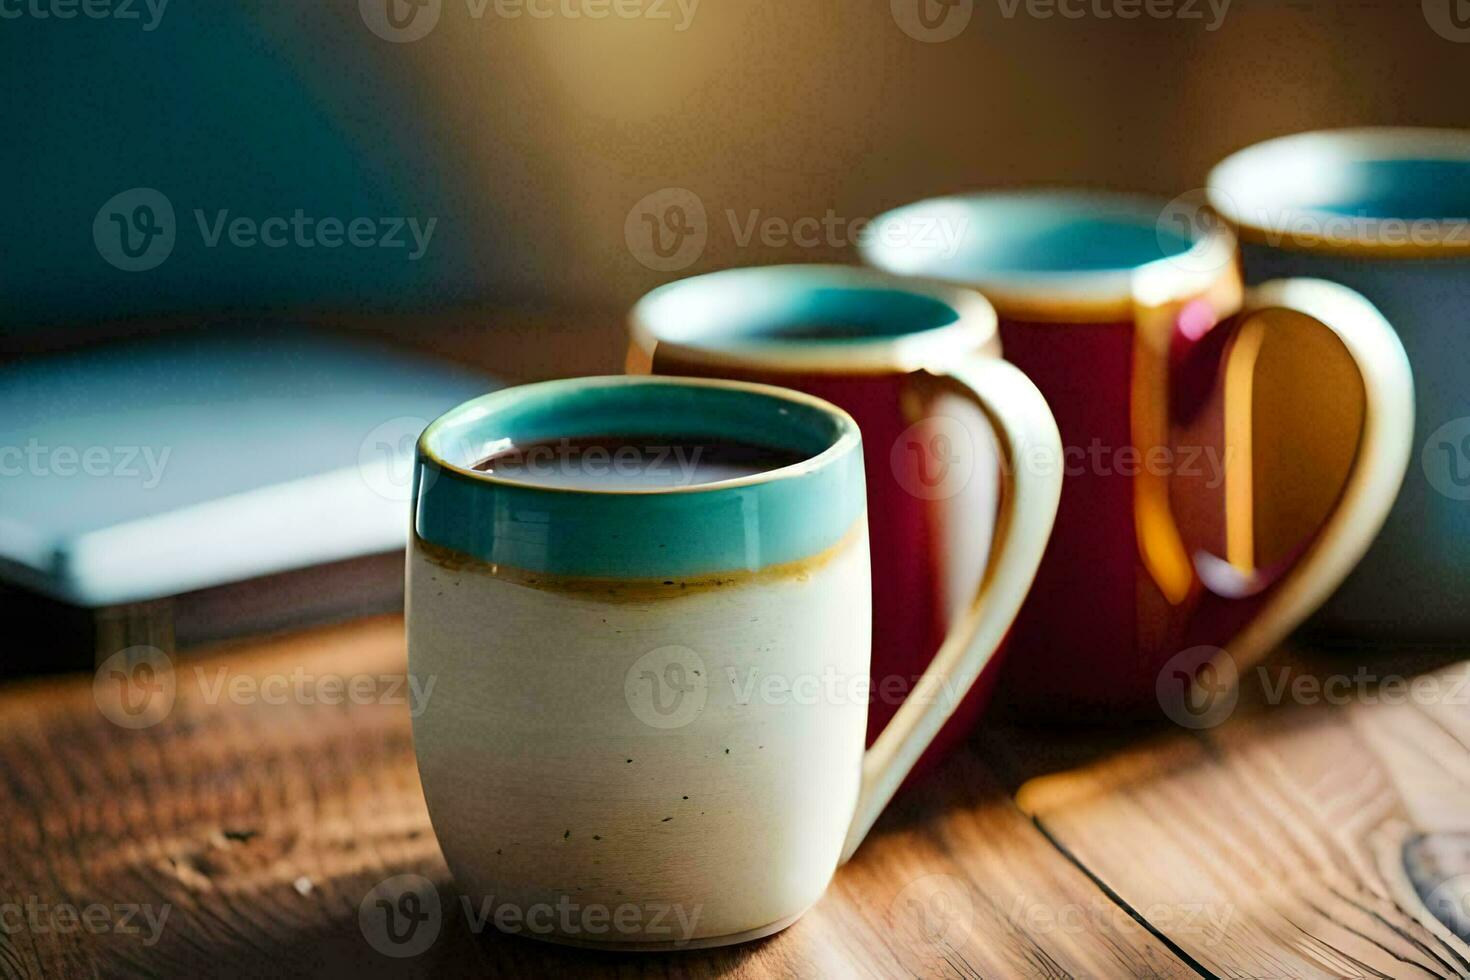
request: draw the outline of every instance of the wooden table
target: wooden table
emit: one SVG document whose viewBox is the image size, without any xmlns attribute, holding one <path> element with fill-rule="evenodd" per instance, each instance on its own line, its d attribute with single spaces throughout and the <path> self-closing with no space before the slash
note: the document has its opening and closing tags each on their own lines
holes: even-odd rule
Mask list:
<svg viewBox="0 0 1470 980">
<path fill-rule="evenodd" d="M 34 680 L 0 689 L 0 968 L 5 975 L 328 975 L 990 977 L 1449 977 L 1470 975 L 1466 898 L 1470 884 L 1470 668 L 1425 656 L 1378 657 L 1367 671 L 1428 676 L 1441 685 L 1435 695 L 1382 704 L 1370 685 L 1333 691 L 1333 704 L 1264 704 L 1282 676 L 1353 677 L 1364 657 L 1295 652 L 1270 664 L 1265 685 L 1248 678 L 1240 707 L 1216 729 L 1050 731 L 992 726 L 892 807 L 855 859 L 839 871 L 825 899 L 784 934 L 733 949 L 653 955 L 581 952 L 470 927 L 434 838 L 415 773 L 408 706 L 394 694 L 405 665 L 400 619 L 390 617 L 209 651 L 178 661 L 173 707 L 144 728 L 123 728 L 102 714 L 90 675 Z M 422 875 L 441 902 L 437 936 L 422 954 L 401 960 L 380 953 L 359 919 L 364 900 L 379 881 L 402 874 Z M 372 677 L 346 704 L 327 704 L 324 678 Z"/>
<path fill-rule="evenodd" d="M 88 675 L 0 685 L 0 976 L 383 976 L 1088 977 L 1470 977 L 1470 678 L 1469 652 L 1284 652 L 1262 677 L 1249 671 L 1240 703 L 1225 725 L 1200 731 L 1168 728 L 1050 731 L 991 724 L 923 784 L 900 797 L 814 910 L 783 934 L 733 949 L 661 955 L 585 953 L 471 927 L 439 852 L 416 777 L 408 711 L 396 684 L 405 667 L 401 620 L 392 617 L 189 654 L 177 663 L 173 707 L 149 726 L 126 729 L 103 715 Z M 319 317 L 324 324 L 367 332 L 518 380 L 619 371 L 623 339 L 618 316 L 595 312 L 555 315 L 469 308 L 432 317 Z M 413 958 L 390 958 L 362 906 L 378 883 L 411 874 L 441 903 L 434 942 Z M 1388 704 L 1354 679 L 1361 666 L 1372 679 L 1416 675 L 1440 682 L 1432 697 Z M 368 697 L 330 705 L 317 695 L 332 678 L 369 678 Z M 1305 696 L 1274 698 L 1282 674 L 1306 678 Z M 1329 698 L 1311 698 L 1311 681 L 1337 677 Z"/>
</svg>

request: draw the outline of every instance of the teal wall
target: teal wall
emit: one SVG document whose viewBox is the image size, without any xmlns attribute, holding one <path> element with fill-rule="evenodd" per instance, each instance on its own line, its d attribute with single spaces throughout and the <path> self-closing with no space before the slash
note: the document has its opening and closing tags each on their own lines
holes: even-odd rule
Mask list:
<svg viewBox="0 0 1470 980">
<path fill-rule="evenodd" d="M 172 0 L 150 32 L 144 0 L 134 0 L 141 20 L 19 17 L 0 21 L 0 133 L 0 171 L 7 180 L 0 212 L 0 331 L 193 310 L 296 308 L 415 308 L 460 300 L 483 281 L 488 256 L 468 243 L 454 166 L 428 137 L 400 49 L 369 36 L 351 8 L 325 33 L 311 13 L 251 11 L 251 5 Z M 425 257 L 409 262 L 403 249 L 206 246 L 193 212 L 202 208 L 210 222 L 224 209 L 259 220 L 300 209 L 313 217 L 438 217 Z M 133 187 L 155 187 L 174 205 L 177 227 L 175 248 L 159 266 L 146 271 L 126 272 L 104 262 L 93 240 L 93 220 L 106 200 Z"/>
</svg>

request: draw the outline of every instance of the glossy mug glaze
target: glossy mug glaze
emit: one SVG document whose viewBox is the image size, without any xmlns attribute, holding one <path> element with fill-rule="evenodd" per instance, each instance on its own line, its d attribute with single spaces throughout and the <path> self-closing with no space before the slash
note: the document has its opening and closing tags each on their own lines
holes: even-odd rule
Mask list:
<svg viewBox="0 0 1470 980">
<path fill-rule="evenodd" d="M 1379 307 L 1401 333 L 1415 376 L 1417 398 L 1416 453 L 1402 491 L 1381 536 L 1314 622 L 1333 632 L 1462 641 L 1470 636 L 1470 606 L 1463 587 L 1470 578 L 1470 342 L 1466 314 L 1470 309 L 1470 131 L 1415 129 L 1362 129 L 1299 134 L 1263 143 L 1234 154 L 1211 172 L 1208 200 L 1236 229 L 1242 241 L 1246 276 L 1251 282 L 1286 275 L 1320 276 L 1354 287 Z"/>
<path fill-rule="evenodd" d="M 851 853 L 945 717 L 941 706 L 916 706 L 883 746 L 864 754 L 866 703 L 851 684 L 867 677 L 869 658 L 869 564 L 861 437 L 853 419 L 823 401 L 782 389 L 720 381 L 621 377 L 550 382 L 500 391 L 460 406 L 429 426 L 418 444 L 408 569 L 409 669 L 438 683 L 414 724 L 415 751 L 435 832 L 460 888 L 477 903 L 488 899 L 516 911 L 524 935 L 577 944 L 628 949 L 712 946 L 755 938 L 786 927 L 821 895 L 839 861 Z M 652 490 L 564 490 L 506 480 L 470 467 L 506 444 L 609 434 L 742 441 L 800 454 L 802 462 L 732 480 Z M 937 680 L 965 689 L 980 670 L 975 657 L 960 656 L 935 667 Z"/>
<path fill-rule="evenodd" d="M 952 286 L 904 280 L 868 269 L 825 265 L 794 265 L 730 270 L 686 279 L 657 289 L 636 304 L 630 315 L 630 372 L 730 378 L 786 386 L 831 401 L 852 415 L 863 432 L 873 578 L 872 695 L 867 740 L 875 743 L 910 695 L 954 700 L 952 717 L 919 765 L 921 771 L 966 734 L 983 709 L 999 673 L 1004 647 L 998 642 L 983 651 L 986 667 L 966 698 L 957 691 L 920 692 L 917 684 L 940 649 L 970 645 L 971 611 L 989 574 L 1000 565 L 1021 568 L 1009 606 L 992 599 L 985 611 L 995 625 L 983 632 L 1000 640 L 1008 630 L 1044 548 L 1051 521 L 997 535 L 1017 497 L 1023 495 L 1039 509 L 1053 508 L 1061 487 L 1056 428 L 1044 400 L 1022 373 L 1001 359 L 994 311 L 981 295 Z"/>
<path fill-rule="evenodd" d="M 1233 236 L 1219 223 L 1176 222 L 1163 202 L 1115 194 L 1051 191 L 960 196 L 923 202 L 883 215 L 877 225 L 946 222 L 962 231 L 950 254 L 893 245 L 873 234 L 864 257 L 886 271 L 962 283 L 978 289 L 997 307 L 1005 356 L 1034 380 L 1053 409 L 1065 446 L 1066 478 L 1052 541 L 1017 625 L 1002 685 L 1007 701 L 1043 718 L 1078 718 L 1117 713 L 1165 714 L 1188 725 L 1208 704 L 1197 681 L 1235 677 L 1309 615 L 1345 576 L 1380 528 L 1406 468 L 1413 388 L 1403 351 L 1392 329 L 1369 303 L 1346 288 L 1317 280 L 1282 280 L 1244 291 Z M 1360 392 L 1336 402 L 1304 390 L 1276 364 L 1293 344 L 1352 372 Z M 1304 485 L 1299 474 L 1312 472 L 1303 460 L 1330 430 L 1340 456 L 1333 483 Z"/>
</svg>

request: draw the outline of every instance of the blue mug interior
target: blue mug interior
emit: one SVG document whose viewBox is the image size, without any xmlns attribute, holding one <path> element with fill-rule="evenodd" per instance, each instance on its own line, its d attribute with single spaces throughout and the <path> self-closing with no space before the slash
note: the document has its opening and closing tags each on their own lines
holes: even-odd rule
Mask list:
<svg viewBox="0 0 1470 980">
<path fill-rule="evenodd" d="M 1435 220 L 1470 217 L 1470 159 L 1458 160 L 1405 158 L 1401 159 L 1345 160 L 1334 171 L 1324 174 L 1319 187 L 1326 188 L 1321 198 L 1302 202 L 1304 206 L 1339 214 L 1373 218 L 1395 218 L 1407 220 Z"/>
<path fill-rule="evenodd" d="M 1162 210 L 1140 201 L 1101 194 L 1045 193 L 997 193 L 934 199 L 899 208 L 878 218 L 879 230 L 865 250 L 869 260 L 883 269 L 959 281 L 1005 277 L 1052 277 L 1071 274 L 1128 272 L 1148 264 L 1188 253 L 1196 244 L 1195 239 L 1160 222 Z M 896 229 L 943 222 L 958 243 L 952 252 L 885 243 L 881 229 L 891 222 Z"/>
<path fill-rule="evenodd" d="M 500 448 L 557 439 L 613 435 L 677 439 L 690 441 L 731 440 L 764 445 L 810 459 L 833 447 L 848 429 L 841 419 L 813 402 L 786 400 L 753 388 L 682 384 L 660 379 L 618 379 L 612 384 L 551 383 L 504 390 L 459 406 L 436 421 L 424 434 L 423 447 L 431 458 L 465 470 Z"/>
<path fill-rule="evenodd" d="M 961 318 L 954 306 L 937 297 L 862 278 L 864 274 L 848 269 L 834 270 L 818 266 L 788 266 L 729 270 L 675 282 L 652 292 L 639 305 L 638 316 L 654 326 L 659 341 L 692 346 L 734 347 L 775 342 L 834 344 L 889 341 L 947 327 Z"/>
<path fill-rule="evenodd" d="M 1413 222 L 1461 222 L 1470 217 L 1470 132 L 1427 129 L 1372 128 L 1301 133 L 1250 146 L 1223 161 L 1210 175 L 1209 190 L 1212 201 L 1224 215 L 1245 227 L 1290 230 L 1294 219 L 1315 216 Z M 1333 237 L 1360 237 L 1347 225 Z M 1367 244 L 1394 244 L 1368 237 Z"/>
</svg>

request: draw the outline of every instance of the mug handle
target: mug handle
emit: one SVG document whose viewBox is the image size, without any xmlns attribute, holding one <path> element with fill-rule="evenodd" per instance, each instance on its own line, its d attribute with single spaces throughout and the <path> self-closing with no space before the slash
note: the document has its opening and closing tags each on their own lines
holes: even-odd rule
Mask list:
<svg viewBox="0 0 1470 980">
<path fill-rule="evenodd" d="M 1336 504 L 1316 533 L 1296 555 L 1253 577 L 1242 576 L 1222 559 L 1207 555 L 1197 555 L 1194 562 L 1210 593 L 1226 601 L 1254 595 L 1263 597 L 1258 611 L 1230 642 L 1232 656 L 1241 667 L 1254 662 L 1277 645 L 1332 594 L 1366 552 L 1386 520 L 1405 477 L 1412 453 L 1414 426 L 1414 392 L 1411 366 L 1397 333 L 1370 301 L 1347 287 L 1319 279 L 1297 278 L 1269 281 L 1246 291 L 1243 307 L 1226 326 L 1233 335 L 1253 316 L 1275 309 L 1299 313 L 1331 332 L 1342 344 L 1360 375 L 1364 392 L 1363 426 L 1356 454 Z"/>
<path fill-rule="evenodd" d="M 1051 535 L 1062 488 L 1062 446 L 1056 423 L 1039 389 L 1017 368 L 991 354 L 974 354 L 957 366 L 928 368 L 930 375 L 951 378 L 978 404 L 997 436 L 1002 456 L 1002 485 L 991 558 L 974 601 L 950 631 L 916 686 L 915 692 L 945 691 L 947 696 L 909 696 L 864 756 L 857 805 L 841 854 L 841 863 L 850 858 L 910 771 L 966 695 L 1005 638 L 1028 593 Z"/>
</svg>

